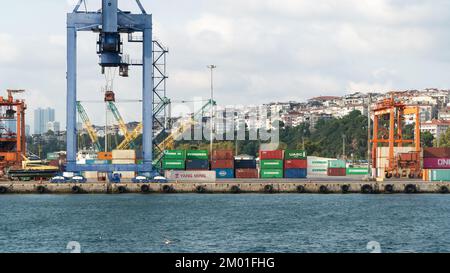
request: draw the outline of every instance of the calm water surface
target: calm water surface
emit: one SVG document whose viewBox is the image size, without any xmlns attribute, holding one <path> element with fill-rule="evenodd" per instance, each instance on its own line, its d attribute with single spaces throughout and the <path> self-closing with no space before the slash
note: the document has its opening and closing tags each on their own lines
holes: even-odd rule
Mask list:
<svg viewBox="0 0 450 273">
<path fill-rule="evenodd" d="M 450 195 L 205 195 L 188 194 L 182 195 L 0 195 L 0 252 L 66 252 L 67 242 L 76 241 L 80 243 L 82 252 L 295 252 L 367 252 L 368 241 L 379 241 L 383 252 L 450 252 Z"/>
</svg>

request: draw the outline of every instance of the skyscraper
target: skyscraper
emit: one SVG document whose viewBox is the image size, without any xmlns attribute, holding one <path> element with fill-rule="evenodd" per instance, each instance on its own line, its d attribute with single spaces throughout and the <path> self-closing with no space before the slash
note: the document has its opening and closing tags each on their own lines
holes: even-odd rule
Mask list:
<svg viewBox="0 0 450 273">
<path fill-rule="evenodd" d="M 51 108 L 41 109 L 43 108 L 39 108 L 34 111 L 34 134 L 43 134 L 47 132 L 47 127 L 49 122 L 54 122 L 55 120 L 55 110 Z"/>
</svg>

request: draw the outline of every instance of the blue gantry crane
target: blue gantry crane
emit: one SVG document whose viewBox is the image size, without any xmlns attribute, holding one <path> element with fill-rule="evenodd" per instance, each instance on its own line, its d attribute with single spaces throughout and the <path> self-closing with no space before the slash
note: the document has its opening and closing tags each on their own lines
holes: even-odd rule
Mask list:
<svg viewBox="0 0 450 273">
<path fill-rule="evenodd" d="M 139 15 L 120 10 L 118 6 L 118 0 L 102 0 L 102 9 L 97 11 L 79 10 L 85 0 L 79 0 L 72 13 L 67 14 L 67 171 L 74 172 L 94 171 L 110 173 L 126 171 L 151 174 L 153 170 L 152 162 L 153 136 L 153 105 L 154 79 L 152 75 L 153 66 L 152 37 L 152 15 L 147 13 L 139 0 L 135 0 L 141 12 Z M 119 76 L 128 77 L 129 66 L 138 65 L 143 67 L 142 100 L 142 114 L 143 120 L 142 124 L 143 140 L 143 164 L 117 165 L 78 165 L 76 161 L 77 149 L 77 132 L 76 128 L 77 106 L 77 35 L 80 31 L 96 33 L 98 35 L 97 52 L 100 58 L 99 64 L 103 74 L 107 68 L 119 68 Z M 127 35 L 130 42 L 142 43 L 142 62 L 131 62 L 123 54 L 123 45 L 121 34 Z M 133 39 L 134 32 L 138 34 L 139 39 Z"/>
</svg>

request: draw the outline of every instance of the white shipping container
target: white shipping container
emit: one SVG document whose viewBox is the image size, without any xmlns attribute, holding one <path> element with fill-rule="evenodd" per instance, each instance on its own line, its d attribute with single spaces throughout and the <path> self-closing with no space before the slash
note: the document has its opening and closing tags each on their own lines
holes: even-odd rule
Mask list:
<svg viewBox="0 0 450 273">
<path fill-rule="evenodd" d="M 112 164 L 123 165 L 135 164 L 135 160 L 118 159 L 117 159 L 116 160 L 112 160 Z"/>
<path fill-rule="evenodd" d="M 129 160 L 135 160 L 136 158 L 136 151 L 134 150 L 113 150 L 112 153 L 113 160 L 117 159 L 124 160 L 122 159 Z"/>
<path fill-rule="evenodd" d="M 216 177 L 216 172 L 214 171 L 165 171 L 165 176 L 168 180 L 173 181 L 192 181 L 211 182 L 215 182 L 217 178 Z"/>
<path fill-rule="evenodd" d="M 394 156 L 400 153 L 407 153 L 415 151 L 415 147 L 395 147 L 394 150 Z M 378 147 L 377 152 L 377 157 L 384 158 L 388 158 L 389 156 L 389 147 Z"/>
</svg>

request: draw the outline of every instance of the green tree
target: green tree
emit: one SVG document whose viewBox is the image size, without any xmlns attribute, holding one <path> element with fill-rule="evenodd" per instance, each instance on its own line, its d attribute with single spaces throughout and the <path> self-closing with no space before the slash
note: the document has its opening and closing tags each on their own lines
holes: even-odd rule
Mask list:
<svg viewBox="0 0 450 273">
<path fill-rule="evenodd" d="M 439 147 L 443 147 L 450 148 L 450 128 L 439 138 L 438 143 Z"/>
<path fill-rule="evenodd" d="M 429 132 L 425 132 L 421 134 L 421 142 L 424 147 L 433 147 L 434 141 L 434 136 Z"/>
</svg>

